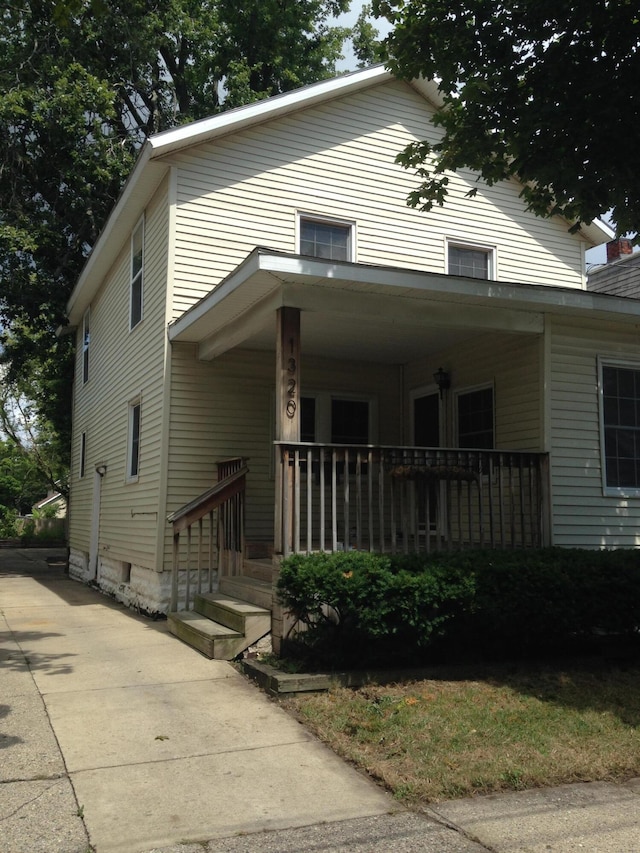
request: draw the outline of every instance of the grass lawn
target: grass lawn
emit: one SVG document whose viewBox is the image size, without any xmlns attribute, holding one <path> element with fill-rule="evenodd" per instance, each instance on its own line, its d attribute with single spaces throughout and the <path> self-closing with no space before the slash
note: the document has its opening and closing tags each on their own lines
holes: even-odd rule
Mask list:
<svg viewBox="0 0 640 853">
<path fill-rule="evenodd" d="M 640 668 L 612 668 L 603 663 L 583 666 L 525 665 L 443 670 L 424 680 L 381 686 L 370 685 L 356 690 L 337 688 L 326 694 L 303 695 L 284 701 L 284 705 L 339 754 L 382 783 L 407 805 L 504 790 L 514 790 L 579 781 L 612 780 L 640 776 Z"/>
</svg>

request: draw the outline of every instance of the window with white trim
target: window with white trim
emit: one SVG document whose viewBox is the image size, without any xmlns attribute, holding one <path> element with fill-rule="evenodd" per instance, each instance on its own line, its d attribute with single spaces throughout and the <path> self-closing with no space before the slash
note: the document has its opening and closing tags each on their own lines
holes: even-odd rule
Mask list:
<svg viewBox="0 0 640 853">
<path fill-rule="evenodd" d="M 453 242 L 447 242 L 447 274 L 482 279 L 494 279 L 495 256 L 494 249 L 485 247 L 460 244 Z"/>
<path fill-rule="evenodd" d="M 325 392 L 310 396 L 303 396 L 301 400 L 301 441 L 337 444 L 358 445 L 366 445 L 373 442 L 376 429 L 376 409 L 374 399 L 362 396 L 334 395 Z"/>
<path fill-rule="evenodd" d="M 493 387 L 489 386 L 456 394 L 457 434 L 457 445 L 462 448 L 487 449 L 494 449 L 494 398 Z"/>
<path fill-rule="evenodd" d="M 640 490 L 640 367 L 636 368 L 620 363 L 601 363 L 601 418 L 605 489 L 619 491 Z"/>
<path fill-rule="evenodd" d="M 141 403 L 139 398 L 129 403 L 128 443 L 127 452 L 127 480 L 136 480 L 139 474 L 140 454 Z"/>
<path fill-rule="evenodd" d="M 83 384 L 86 384 L 89 378 L 89 362 L 90 340 L 90 309 L 88 308 L 83 316 L 82 335 L 82 372 Z"/>
<path fill-rule="evenodd" d="M 144 219 L 141 219 L 131 235 L 131 268 L 130 291 L 130 329 L 134 328 L 141 322 L 143 315 L 144 264 Z"/>
<path fill-rule="evenodd" d="M 299 215 L 299 254 L 308 256 L 339 261 L 354 261 L 354 228 L 353 223 L 335 220 Z"/>
</svg>

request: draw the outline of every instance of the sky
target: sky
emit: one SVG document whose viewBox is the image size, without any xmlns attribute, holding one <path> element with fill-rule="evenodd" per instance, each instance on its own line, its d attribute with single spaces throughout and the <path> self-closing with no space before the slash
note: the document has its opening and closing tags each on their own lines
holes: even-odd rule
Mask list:
<svg viewBox="0 0 640 853">
<path fill-rule="evenodd" d="M 338 17 L 336 21 L 339 25 L 350 27 L 355 24 L 362 8 L 365 3 L 360 0 L 355 0 L 351 4 L 351 11 Z M 337 70 L 341 72 L 355 70 L 357 61 L 350 51 L 341 62 L 337 63 Z M 372 19 L 374 26 L 378 29 L 380 36 L 384 36 L 392 28 L 386 19 L 380 19 Z"/>
</svg>

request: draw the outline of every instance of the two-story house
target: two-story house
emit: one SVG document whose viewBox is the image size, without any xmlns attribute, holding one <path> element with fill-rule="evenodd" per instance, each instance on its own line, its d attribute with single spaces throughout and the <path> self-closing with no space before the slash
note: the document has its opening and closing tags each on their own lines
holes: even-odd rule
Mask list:
<svg viewBox="0 0 640 853">
<path fill-rule="evenodd" d="M 613 235 L 597 223 L 570 234 L 566 220 L 537 218 L 526 210 L 514 180 L 486 188 L 471 171 L 450 175 L 448 202 L 426 214 L 406 206 L 417 179 L 394 162 L 396 155 L 413 140 L 438 137 L 431 120 L 439 97 L 434 83 L 402 83 L 378 66 L 321 83 L 160 134 L 148 140 L 69 301 L 68 314 L 78 334 L 70 514 L 70 572 L 149 612 L 177 609 L 199 588 L 216 588 L 216 576 L 235 576 L 237 598 L 247 557 L 348 548 L 405 551 L 478 546 L 525 547 L 548 544 L 597 548 L 637 545 L 640 514 L 640 303 L 586 291 L 584 252 Z M 271 564 L 263 561 L 257 582 L 270 592 Z"/>
</svg>

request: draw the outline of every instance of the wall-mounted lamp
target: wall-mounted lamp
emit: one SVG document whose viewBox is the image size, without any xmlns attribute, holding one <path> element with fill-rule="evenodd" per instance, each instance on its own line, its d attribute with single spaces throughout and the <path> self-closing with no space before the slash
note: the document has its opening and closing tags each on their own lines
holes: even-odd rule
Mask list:
<svg viewBox="0 0 640 853">
<path fill-rule="evenodd" d="M 102 464 L 97 466 L 96 465 L 95 471 L 96 469 L 96 473 L 100 475 L 101 477 L 105 475 L 107 471 L 107 466 L 106 464 Z"/>
<path fill-rule="evenodd" d="M 442 399 L 444 391 L 449 389 L 451 385 L 451 378 L 448 372 L 444 371 L 442 367 L 439 367 L 437 371 L 433 375 L 433 379 L 439 390 L 441 399 Z"/>
</svg>

